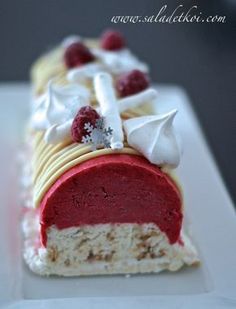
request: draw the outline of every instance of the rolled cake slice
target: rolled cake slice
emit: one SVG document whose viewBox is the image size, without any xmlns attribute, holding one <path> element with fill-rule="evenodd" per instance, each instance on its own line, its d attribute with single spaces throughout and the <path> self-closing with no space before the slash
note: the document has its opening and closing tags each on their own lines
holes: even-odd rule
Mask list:
<svg viewBox="0 0 236 309">
<path fill-rule="evenodd" d="M 44 94 L 35 99 L 35 107 L 32 114 L 28 139 L 29 154 L 26 162 L 30 162 L 30 168 L 26 169 L 31 182 L 25 189 L 28 199 L 23 221 L 24 241 L 24 259 L 32 271 L 41 275 L 59 275 L 66 276 L 160 272 L 164 270 L 176 271 L 184 265 L 195 265 L 199 263 L 198 255 L 190 240 L 183 232 L 183 219 L 184 215 L 182 191 L 173 171 L 180 161 L 180 150 L 173 123 L 177 110 L 161 115 L 149 115 L 144 106 L 156 100 L 156 91 L 149 86 L 149 79 L 136 63 L 139 69 L 132 69 L 135 64 L 134 58 L 123 58 L 134 60 L 125 64 L 132 70 L 124 72 L 125 62 L 120 61 L 121 54 L 125 53 L 123 37 L 118 33 L 108 32 L 102 37 L 99 48 L 89 49 L 77 38 L 65 43 L 66 47 L 64 60 L 69 68 L 79 63 L 72 75 L 76 78 L 71 82 L 71 75 L 66 74 L 66 83 L 58 85 L 49 83 Z M 89 68 L 86 61 L 93 62 L 95 54 L 100 56 L 102 67 Z M 83 51 L 83 58 L 77 58 L 78 49 Z"/>
</svg>

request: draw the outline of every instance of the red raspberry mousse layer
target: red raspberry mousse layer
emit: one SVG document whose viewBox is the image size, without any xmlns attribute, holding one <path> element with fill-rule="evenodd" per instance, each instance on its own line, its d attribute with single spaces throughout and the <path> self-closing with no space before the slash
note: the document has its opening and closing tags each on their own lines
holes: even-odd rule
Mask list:
<svg viewBox="0 0 236 309">
<path fill-rule="evenodd" d="M 76 226 L 100 224 L 113 223 L 154 223 L 167 235 L 170 243 L 175 243 L 179 239 L 182 222 L 181 195 L 176 185 L 167 174 L 163 173 L 158 167 L 149 163 L 145 158 L 134 155 L 118 154 L 97 157 L 72 168 L 62 175 L 53 185 L 46 194 L 43 199 L 40 206 L 41 238 L 41 242 L 45 247 L 47 241 L 46 232 L 47 228 L 54 224 L 59 229 Z"/>
</svg>

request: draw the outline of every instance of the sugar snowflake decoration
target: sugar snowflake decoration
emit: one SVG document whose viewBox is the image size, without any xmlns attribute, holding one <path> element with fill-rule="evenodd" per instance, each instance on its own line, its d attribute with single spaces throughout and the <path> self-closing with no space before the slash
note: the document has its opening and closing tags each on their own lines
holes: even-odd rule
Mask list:
<svg viewBox="0 0 236 309">
<path fill-rule="evenodd" d="M 104 118 L 102 117 L 98 119 L 97 119 L 94 126 L 90 123 L 85 123 L 84 128 L 88 133 L 88 134 L 82 137 L 82 143 L 87 144 L 91 144 L 92 146 L 92 150 L 95 150 L 100 147 L 109 148 L 111 146 L 110 142 L 112 135 L 113 130 L 109 127 L 105 129 L 105 125 Z"/>
</svg>

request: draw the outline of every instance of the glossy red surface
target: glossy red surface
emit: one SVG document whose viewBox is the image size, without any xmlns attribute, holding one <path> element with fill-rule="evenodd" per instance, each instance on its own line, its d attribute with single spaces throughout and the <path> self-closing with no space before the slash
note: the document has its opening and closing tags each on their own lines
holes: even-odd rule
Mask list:
<svg viewBox="0 0 236 309">
<path fill-rule="evenodd" d="M 163 173 L 158 167 L 149 163 L 145 158 L 138 156 L 122 154 L 115 154 L 97 157 L 72 168 L 59 178 L 49 190 L 44 197 L 40 206 L 41 236 L 42 245 L 46 246 L 46 231 L 49 226 L 55 225 L 60 229 L 76 226 L 110 223 L 154 223 L 168 236 L 170 243 L 174 243 L 179 240 L 180 233 L 182 222 L 181 195 L 176 185 L 167 174 Z"/>
</svg>

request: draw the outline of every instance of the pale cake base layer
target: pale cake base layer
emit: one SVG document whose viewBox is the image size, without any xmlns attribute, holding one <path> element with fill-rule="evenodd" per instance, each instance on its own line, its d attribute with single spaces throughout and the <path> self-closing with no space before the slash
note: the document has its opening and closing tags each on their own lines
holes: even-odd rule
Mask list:
<svg viewBox="0 0 236 309">
<path fill-rule="evenodd" d="M 39 229 L 39 222 L 33 211 L 29 211 L 25 216 L 23 223 L 23 230 L 25 238 L 24 245 L 24 258 L 30 269 L 34 272 L 41 275 L 80 276 L 86 275 L 150 273 L 152 272 L 157 273 L 164 270 L 175 271 L 179 270 L 183 265 L 198 265 L 199 259 L 195 249 L 186 235 L 182 235 L 184 245 L 170 245 L 165 234 L 160 231 L 154 224 L 102 224 L 91 226 L 75 227 L 58 230 L 55 226 L 50 227 L 47 233 L 48 239 L 47 244 L 47 248 L 38 247 Z"/>
</svg>

